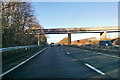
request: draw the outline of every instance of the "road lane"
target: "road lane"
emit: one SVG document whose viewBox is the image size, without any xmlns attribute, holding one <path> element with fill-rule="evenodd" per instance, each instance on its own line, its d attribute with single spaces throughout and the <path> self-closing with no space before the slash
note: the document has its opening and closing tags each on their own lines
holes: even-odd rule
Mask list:
<svg viewBox="0 0 120 80">
<path fill-rule="evenodd" d="M 75 58 L 77 62 L 78 61 L 81 62 L 82 61 L 88 63 L 92 65 L 98 69 L 99 69 L 105 72 L 108 77 L 113 78 L 118 78 L 119 77 L 118 74 L 118 69 L 119 71 L 118 67 L 119 68 L 118 64 L 120 63 L 120 59 L 118 58 L 113 57 L 104 55 L 105 54 L 98 54 L 97 52 L 93 52 L 88 50 L 84 50 L 77 48 L 70 47 L 66 47 L 62 46 L 64 47 L 59 47 L 60 50 L 63 49 L 63 52 L 68 52 L 71 54 L 68 56 L 71 56 Z"/>
<path fill-rule="evenodd" d="M 28 62 L 18 68 L 5 76 L 3 77 L 6 78 L 106 78 L 106 76 L 101 75 L 98 73 L 89 68 L 85 65 L 84 66 L 84 62 L 79 62 L 78 64 L 78 61 L 74 60 L 74 58 L 67 55 L 62 51 L 61 51 L 59 47 L 55 46 L 56 47 L 48 47 L 46 51 L 45 51 L 41 54 L 37 55 L 36 57 L 32 59 Z"/>
</svg>

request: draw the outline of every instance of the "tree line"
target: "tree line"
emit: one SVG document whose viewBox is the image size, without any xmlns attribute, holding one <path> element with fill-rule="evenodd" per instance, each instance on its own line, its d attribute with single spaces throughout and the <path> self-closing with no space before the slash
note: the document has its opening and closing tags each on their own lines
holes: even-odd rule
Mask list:
<svg viewBox="0 0 120 80">
<path fill-rule="evenodd" d="M 35 16 L 34 17 L 34 13 L 32 9 L 31 10 L 31 6 L 30 3 L 26 2 L 2 2 L 2 47 L 20 46 L 27 45 L 37 45 L 38 40 L 37 35 L 29 34 L 30 32 L 29 30 L 33 28 L 43 29 L 41 25 L 39 24 L 38 23 Z M 45 44 L 46 42 L 46 37 L 45 35 L 41 35 L 40 38 L 41 38 L 40 40 L 41 44 Z M 27 29 L 27 33 L 26 31 Z"/>
</svg>

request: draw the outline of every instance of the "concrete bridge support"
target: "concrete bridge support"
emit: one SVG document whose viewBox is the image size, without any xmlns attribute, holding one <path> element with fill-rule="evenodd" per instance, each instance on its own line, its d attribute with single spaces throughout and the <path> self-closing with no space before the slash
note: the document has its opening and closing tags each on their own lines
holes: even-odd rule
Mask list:
<svg viewBox="0 0 120 80">
<path fill-rule="evenodd" d="M 100 35 L 100 40 L 106 40 L 107 39 L 106 35 L 107 37 L 107 31 L 103 31 L 105 32 L 101 32 Z"/>
<path fill-rule="evenodd" d="M 71 33 L 68 33 L 68 45 L 71 45 Z"/>
<path fill-rule="evenodd" d="M 38 46 L 40 43 L 39 35 L 40 35 L 38 32 Z"/>
</svg>

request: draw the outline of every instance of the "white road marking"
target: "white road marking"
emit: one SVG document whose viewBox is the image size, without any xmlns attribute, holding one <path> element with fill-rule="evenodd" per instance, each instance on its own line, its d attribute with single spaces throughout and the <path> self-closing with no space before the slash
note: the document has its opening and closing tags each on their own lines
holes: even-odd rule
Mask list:
<svg viewBox="0 0 120 80">
<path fill-rule="evenodd" d="M 106 56 L 108 56 L 116 58 L 120 58 L 120 57 L 110 55 L 102 53 L 100 53 Z"/>
<path fill-rule="evenodd" d="M 38 52 L 34 55 L 22 62 L 16 66 L 3 73 L 1 75 L 0 73 L 0 77 L 1 77 L 7 74 L 17 68 L 25 63 L 31 59 L 36 56 L 40 53 L 44 51 L 47 47 Z"/>
<path fill-rule="evenodd" d="M 120 59 L 120 57 L 110 55 L 103 53 L 97 52 L 92 52 L 96 54 L 96 53 L 99 54 L 112 57 Z"/>
<path fill-rule="evenodd" d="M 101 53 L 97 52 L 99 53 L 96 54 L 103 54 Z"/>
<path fill-rule="evenodd" d="M 120 58 L 120 57 L 108 55 L 109 54 L 105 54 L 106 56 L 110 56 L 116 58 Z"/>
<path fill-rule="evenodd" d="M 114 56 L 111 57 L 119 58 L 120 58 L 120 57 Z"/>
<path fill-rule="evenodd" d="M 106 74 L 101 71 L 90 65 L 86 63 L 85 64 L 86 66 L 92 69 L 102 75 L 104 75 Z"/>
<path fill-rule="evenodd" d="M 68 54 L 71 54 L 67 52 L 65 52 Z"/>
<path fill-rule="evenodd" d="M 90 51 L 88 50 L 83 50 L 86 51 Z"/>
</svg>

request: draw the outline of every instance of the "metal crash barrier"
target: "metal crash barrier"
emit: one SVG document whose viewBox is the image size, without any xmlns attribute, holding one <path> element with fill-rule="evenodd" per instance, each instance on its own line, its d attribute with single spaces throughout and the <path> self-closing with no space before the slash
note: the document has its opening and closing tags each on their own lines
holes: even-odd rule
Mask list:
<svg viewBox="0 0 120 80">
<path fill-rule="evenodd" d="M 35 47 L 40 46 L 42 45 L 30 45 L 28 46 L 22 46 L 10 47 L 4 48 L 0 48 L 0 52 L 10 51 L 11 50 L 15 50 L 25 48 Z"/>
</svg>

